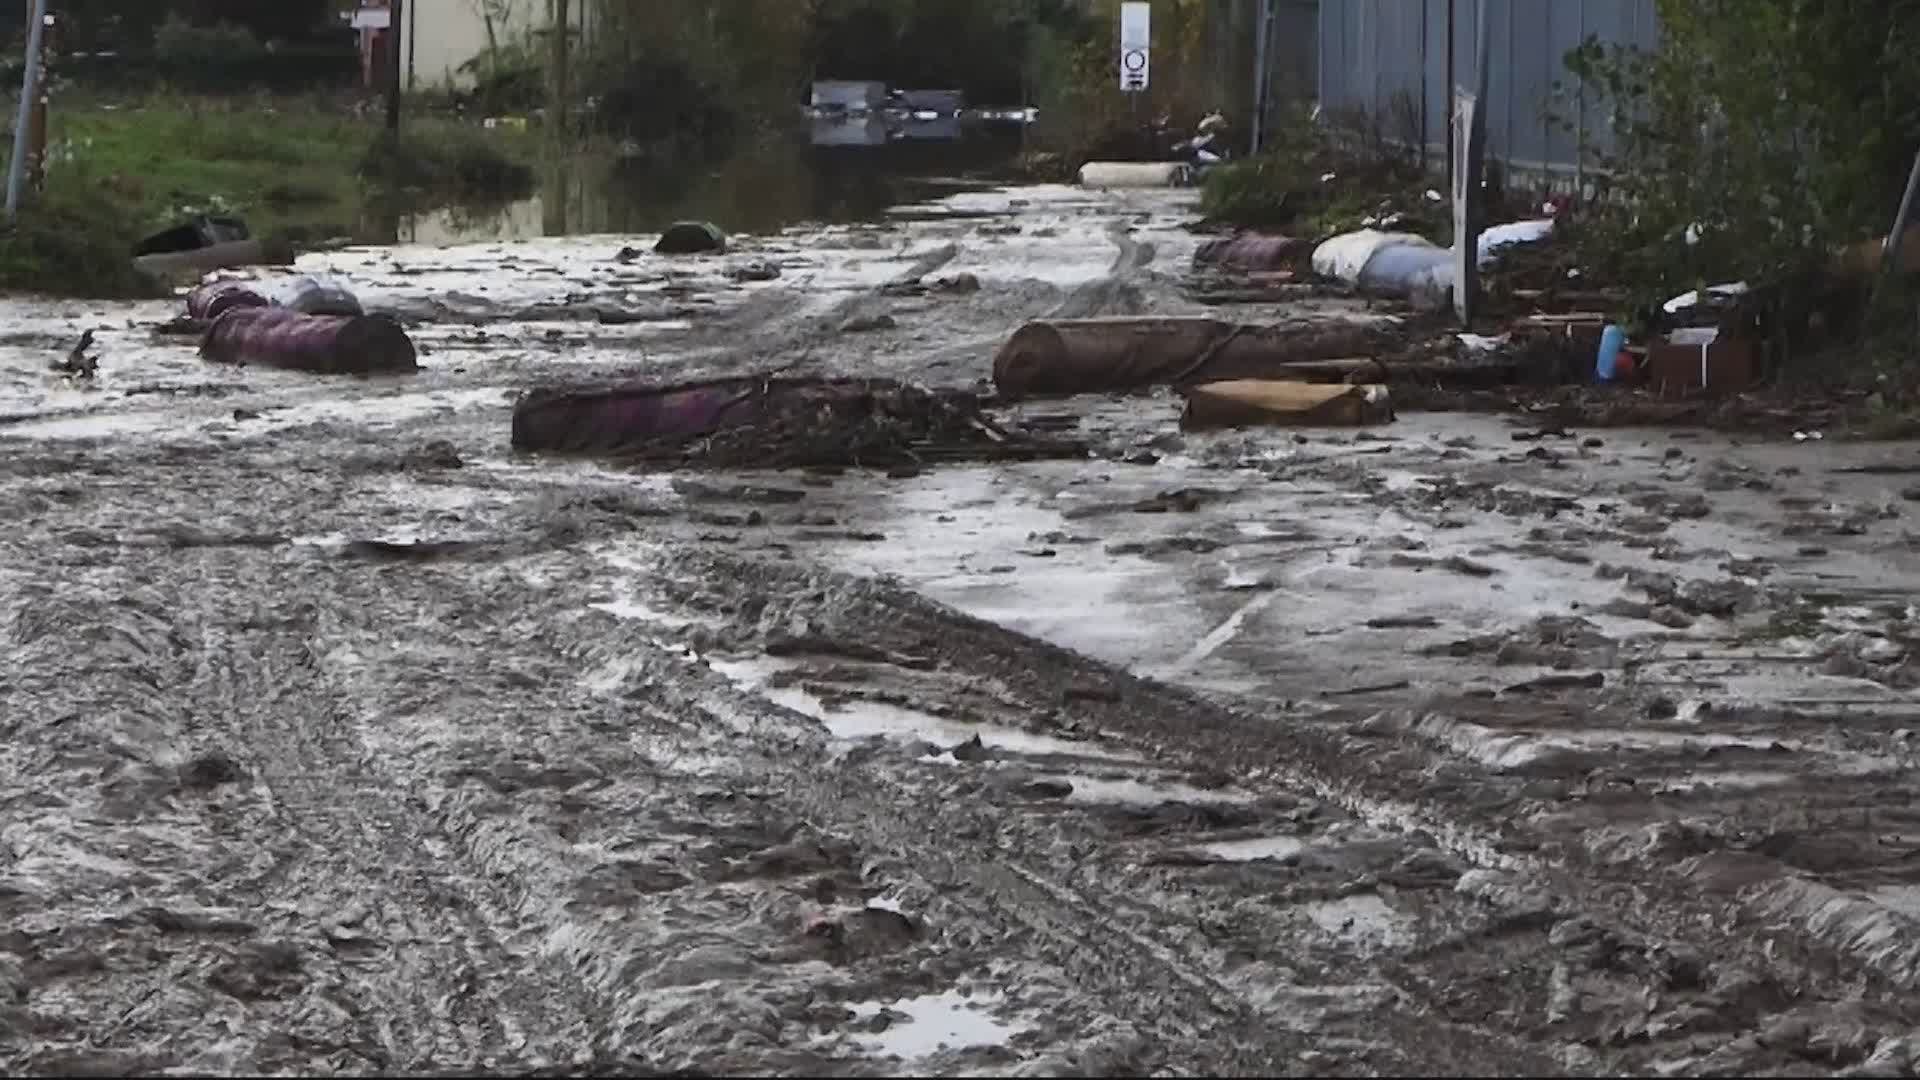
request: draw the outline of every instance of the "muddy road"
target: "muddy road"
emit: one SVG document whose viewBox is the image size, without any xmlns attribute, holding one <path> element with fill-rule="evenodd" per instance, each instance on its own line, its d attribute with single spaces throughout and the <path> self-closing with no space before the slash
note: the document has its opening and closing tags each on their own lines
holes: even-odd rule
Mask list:
<svg viewBox="0 0 1920 1080">
<path fill-rule="evenodd" d="M 872 472 L 644 473 L 515 457 L 506 446 L 512 396 L 543 383 L 787 368 L 971 386 L 1006 333 L 1031 316 L 1189 311 L 1184 198 L 1039 188 L 960 194 L 872 225 L 745 238 L 723 258 L 618 257 L 629 237 L 349 251 L 306 259 L 413 322 L 424 371 L 409 380 L 342 381 L 202 365 L 188 344 L 151 335 L 174 307 L 9 301 L 0 352 L 0 762 L 0 1041 L 9 1070 L 43 1073 L 842 1073 L 856 1075 L 1411 1074 L 1911 1075 L 1920 1044 L 1920 805 L 1916 805 L 1920 448 L 1626 430 L 1546 432 L 1502 418 L 1415 414 L 1373 431 L 1180 435 L 1167 398 L 1086 398 L 1026 405 L 1003 418 L 1092 439 L 1090 461 Z M 44 372 L 84 327 L 101 331 L 99 384 L 81 389 Z M 1324 300 L 1226 311 L 1237 318 L 1379 316 Z"/>
</svg>

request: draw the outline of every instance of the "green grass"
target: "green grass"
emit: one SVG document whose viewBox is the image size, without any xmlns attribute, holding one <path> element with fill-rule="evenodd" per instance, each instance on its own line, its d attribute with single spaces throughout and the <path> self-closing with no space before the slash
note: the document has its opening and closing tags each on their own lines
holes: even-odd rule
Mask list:
<svg viewBox="0 0 1920 1080">
<path fill-rule="evenodd" d="M 114 267 L 128 261 L 128 250 L 140 237 L 194 213 L 213 211 L 241 215 L 255 236 L 329 236 L 353 233 L 370 209 L 426 209 L 461 202 L 504 201 L 531 193 L 535 135 L 488 131 L 443 116 L 408 116 L 398 154 L 384 144 L 383 113 L 358 116 L 323 101 L 279 98 L 200 99 L 165 96 L 132 103 L 55 102 L 50 124 L 47 191 L 22 209 L 21 221 L 0 231 L 0 288 L 101 296 L 126 295 L 132 287 Z"/>
</svg>

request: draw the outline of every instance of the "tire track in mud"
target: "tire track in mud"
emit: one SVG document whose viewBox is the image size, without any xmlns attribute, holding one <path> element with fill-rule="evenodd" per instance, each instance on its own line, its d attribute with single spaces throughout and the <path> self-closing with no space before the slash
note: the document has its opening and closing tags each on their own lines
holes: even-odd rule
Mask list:
<svg viewBox="0 0 1920 1080">
<path fill-rule="evenodd" d="M 15 626 L 7 656 L 14 671 L 31 674 L 8 688 L 12 698 L 63 710 L 88 741 L 104 738 L 118 762 L 103 791 L 125 804 L 81 809 L 89 785 L 65 768 L 74 818 L 45 817 L 39 828 L 65 834 L 76 851 L 120 850 L 167 869 L 148 878 L 137 907 L 52 872 L 38 893 L 46 907 L 13 913 L 33 928 L 22 942 L 28 965 L 55 969 L 34 988 L 37 1036 L 15 1063 L 38 1072 L 86 1063 L 141 1071 L 176 1064 L 217 1071 L 477 1069 L 517 1054 L 542 1059 L 569 1051 L 576 1033 L 540 1029 L 569 1012 L 502 1008 L 478 990 L 491 973 L 513 968 L 512 957 L 482 916 L 485 890 L 439 871 L 431 833 L 391 786 L 364 772 L 360 755 L 344 751 L 338 718 L 315 692 L 303 617 L 254 606 L 265 589 L 225 593 L 240 609 L 208 613 L 154 588 L 109 574 L 92 599 L 41 601 L 32 627 Z M 122 662 L 101 666 L 90 649 L 85 680 L 38 675 L 62 670 L 75 633 L 107 640 Z M 209 559 L 199 595 L 220 594 L 224 567 Z M 521 988 L 548 1007 L 569 997 L 556 986 Z M 121 1023 L 104 1038 L 91 1021 L 102 1011 L 121 1011 Z M 517 1011 L 527 1028 L 509 1034 L 501 1020 Z M 108 969 L 135 980 L 137 991 L 103 978 Z M 209 1025 L 226 1028 L 228 1037 L 208 1040 Z"/>
<path fill-rule="evenodd" d="M 1285 1052 L 1229 1068 L 1267 1070 L 1325 1067 L 1311 1047 L 1343 1046 L 1373 1068 L 1404 1072 L 1444 1069 L 1510 1075 L 1534 1075 L 1566 1065 L 1527 1041 L 1474 1024 L 1439 1023 L 1431 1016 L 1395 1008 L 1393 992 L 1317 1023 L 1301 1023 L 1306 1003 L 1322 992 L 1345 998 L 1354 975 L 1370 966 L 1346 951 L 1314 946 L 1284 917 L 1252 915 L 1244 904 L 1196 908 L 1191 880 L 1144 880 L 1129 857 L 1096 854 L 1105 842 L 1098 832 L 1077 835 L 1073 826 L 1056 818 L 1049 825 L 1068 834 L 1050 841 L 1077 853 L 1070 868 L 1042 860 L 1040 872 L 1007 867 L 1039 894 L 1085 919 L 1060 926 L 1061 946 L 1085 940 L 1088 926 L 1107 927 L 1106 934 L 1161 962 L 1169 977 L 1187 984 L 1226 1020 L 1227 1031 L 1254 1032 L 1255 1045 L 1278 1038 Z M 927 602 L 886 588 L 800 568 L 778 568 L 745 560 L 692 554 L 672 557 L 655 572 L 660 607 L 712 614 L 735 606 L 756 614 L 738 644 L 749 644 L 773 627 L 806 626 L 824 640 L 846 642 L 859 652 L 921 642 L 943 659 L 967 657 L 960 669 L 994 687 L 988 694 L 1010 710 L 1006 722 L 1058 712 L 1063 687 L 1082 686 L 1093 701 L 1102 716 L 1115 709 L 1192 720 L 1183 703 L 1161 712 L 1142 695 L 1109 700 L 1102 692 L 1107 680 L 1128 681 L 1102 666 L 1075 656 L 1061 664 L 1060 650 L 992 627 L 995 644 L 973 652 L 982 639 L 969 631 L 964 644 L 945 636 L 972 620 L 944 612 L 936 626 L 918 620 Z M 1233 951 L 1269 952 L 1278 942 L 1287 959 L 1267 964 L 1222 959 Z M 1221 918 L 1245 923 L 1229 941 L 1217 937 Z M 957 886 L 992 878 L 995 866 L 958 877 Z M 1031 653 L 1002 666 L 1002 645 Z M 1321 975 L 1298 980 L 1316 952 Z M 1156 759 L 1221 758 L 1168 751 Z M 1418 865 L 1423 857 L 1415 849 L 1406 861 Z M 1002 843 L 1013 825 L 998 825 Z M 1001 808 L 1019 822 L 1020 809 Z"/>
<path fill-rule="evenodd" d="M 916 898 L 937 934 L 933 948 L 882 961 L 861 979 L 906 989 L 925 982 L 924 964 L 983 977 L 994 964 L 1032 970 L 1044 955 L 1080 978 L 1069 1013 L 1085 1019 L 1046 1032 L 1098 1060 L 1265 1073 L 1280 1060 L 1237 1014 L 1236 1001 L 1164 947 L 1142 955 L 1138 933 L 1105 940 L 1087 929 L 1103 905 L 1036 886 L 1046 854 L 1023 855 L 990 808 L 934 798 L 876 768 L 835 766 L 814 723 L 733 691 L 717 676 L 580 609 L 578 596 L 533 605 L 505 571 L 426 567 L 372 571 L 294 554 L 228 549 L 199 563 L 200 581 L 140 594 L 150 621 L 124 632 L 136 666 L 96 687 L 150 686 L 149 750 L 201 739 L 234 748 L 230 797 L 243 807 L 224 842 L 247 869 L 211 880 L 206 853 L 180 858 L 168 922 L 193 939 L 200 969 L 232 969 L 211 992 L 185 971 L 155 972 L 144 980 L 168 1001 L 143 1015 L 161 1041 L 111 1061 L 150 1068 L 180 1063 L 231 1071 L 289 1065 L 308 1070 L 467 1068 L 557 1060 L 540 1048 L 591 1047 L 590 1060 L 656 1060 L 657 1067 L 804 1068 L 837 1052 L 780 1049 L 806 1019 L 819 982 L 768 970 L 821 964 L 791 902 L 740 890 L 743 881 L 837 874 L 858 896 L 865 866 L 891 866 L 887 890 Z M 586 899 L 605 861 L 575 855 L 587 829 L 604 850 L 672 842 L 671 830 L 645 813 L 645 785 L 670 785 L 674 777 L 616 736 L 639 727 L 634 739 L 680 757 L 720 755 L 721 806 L 755 792 L 734 836 L 719 835 L 684 907 L 627 874 L 607 901 Z M 130 624 L 108 601 L 60 611 L 53 626 Z M 680 828 L 726 828 L 729 816 L 683 790 Z M 17 636 L 11 658 L 47 671 L 55 656 L 20 645 L 25 635 L 49 649 L 72 645 L 51 631 Z M 204 1053 L 207 1015 L 259 1034 Z M 724 980 L 710 990 L 684 955 L 700 948 Z M 939 838 L 999 836 L 1003 844 L 945 852 Z M 264 602 L 298 578 L 304 598 L 288 610 Z M 942 961 L 947 941 L 972 938 L 978 950 Z M 648 909 L 667 931 L 650 935 L 632 921 Z M 49 704 L 60 698 L 56 684 L 20 688 Z M 606 691 L 630 683 L 645 688 L 646 704 Z M 43 1044 L 23 1064 L 64 1060 Z M 155 571 L 160 560 L 123 550 L 121 557 Z M 367 970 L 358 949 L 386 959 Z"/>
<path fill-rule="evenodd" d="M 609 708 L 565 673 L 618 668 L 650 691 L 645 712 L 664 717 L 695 718 L 707 734 L 681 745 L 680 752 L 712 757 L 719 750 L 743 767 L 743 780 L 764 793 L 761 812 L 788 822 L 810 822 L 901 875 L 885 887 L 919 899 L 943 940 L 962 933 L 982 937 L 981 955 L 959 962 L 970 970 L 989 963 L 1032 967 L 1036 954 L 1052 958 L 1078 977 L 1081 996 L 1106 986 L 1111 999 L 1102 1007 L 1131 1021 L 1115 1046 L 1084 1051 L 1117 1062 L 1162 1053 L 1197 1071 L 1268 1072 L 1280 1062 L 1249 1030 L 1227 1038 L 1216 1025 L 1239 1014 L 1237 1002 L 1187 965 L 1142 951 L 1134 934 L 1105 945 L 1089 928 L 1103 905 L 1036 886 L 1037 872 L 1019 870 L 1020 851 L 988 815 L 901 785 L 885 772 L 829 762 L 822 733 L 813 722 L 732 690 L 718 675 L 637 639 L 612 620 L 583 614 L 542 620 L 559 650 L 545 676 L 570 687 L 562 702 L 546 697 L 552 760 L 592 754 L 598 768 L 616 776 L 647 771 L 630 747 L 610 746 L 586 716 Z M 523 922 L 550 919 L 549 940 L 565 939 L 556 959 L 579 971 L 587 988 L 602 997 L 603 1038 L 619 1051 L 629 1043 L 670 1067 L 699 1062 L 728 1069 L 762 1068 L 797 999 L 795 988 L 694 1002 L 661 1012 L 662 987 L 646 984 L 685 942 L 637 939 L 621 920 L 601 920 L 552 901 L 579 891 L 550 832 L 521 817 L 484 813 L 465 791 L 447 793 L 439 809 L 447 830 L 477 867 L 521 881 Z M 940 845 L 939 837 L 993 836 L 1001 840 L 990 863 Z M 493 697 L 493 707 L 517 714 L 511 702 Z M 673 728 L 649 724 L 651 740 Z M 769 1009 L 783 1021 L 770 1031 Z M 1050 1030 L 1053 1039 L 1076 1024 Z M 579 726 L 559 725 L 570 714 Z"/>
<path fill-rule="evenodd" d="M 1105 735 L 1172 760 L 1245 763 L 1237 771 L 1248 779 L 1316 793 L 1361 816 L 1413 835 L 1429 835 L 1482 870 L 1468 891 L 1503 900 L 1523 918 L 1556 925 L 1594 917 L 1645 937 L 1654 947 L 1705 957 L 1734 981 L 1725 989 L 1708 989 L 1704 1006 L 1746 1015 L 1745 994 L 1771 1001 L 1750 1024 L 1815 1008 L 1836 1009 L 1858 999 L 1860 969 L 1840 964 L 1815 933 L 1783 936 L 1763 894 L 1744 922 L 1726 916 L 1757 899 L 1711 887 L 1702 894 L 1697 862 L 1636 858 L 1608 862 L 1532 835 L 1507 779 L 1453 766 L 1447 787 L 1433 786 L 1431 755 L 1375 738 L 1356 740 L 1347 733 L 1359 716 L 1324 718 L 1228 713 L 1189 693 L 1110 672 L 1125 707 L 1106 706 L 1074 717 Z M 763 623 L 805 622 L 825 635 L 867 645 L 888 640 L 941 640 L 941 651 L 988 677 L 1030 684 L 1060 667 L 1085 670 L 1095 664 L 874 582 L 741 562 L 725 556 L 690 554 L 681 559 L 687 576 L 752 581 L 769 596 L 795 597 L 761 616 Z M 1889 1018 L 1912 1025 L 1920 1016 L 1901 988 L 1902 951 L 1883 949 L 1861 959 L 1893 961 L 1883 980 L 1868 979 L 1868 999 Z M 1885 943 L 1891 921 L 1882 914 L 1860 941 Z M 1825 1031 L 1834 1014 L 1820 1013 L 1802 1024 Z M 1757 973 L 1755 989 L 1741 990 L 1742 971 Z M 1765 1041 L 1746 1045 L 1744 1052 L 1765 1056 Z M 1407 803 L 1402 792 L 1426 794 L 1423 804 Z M 1165 725 L 1172 716 L 1182 717 L 1177 734 Z M 1840 943 L 1848 946 L 1859 931 L 1848 929 Z"/>
<path fill-rule="evenodd" d="M 1130 882 L 1059 858 L 1066 840 L 1051 817 L 1008 821 L 1003 801 L 978 798 L 965 775 L 932 782 L 886 758 L 838 757 L 815 722 L 781 709 L 583 606 L 576 565 L 563 560 L 372 569 L 288 550 L 204 549 L 196 556 L 121 547 L 97 574 L 102 597 L 168 570 L 180 584 L 137 592 L 147 621 L 134 624 L 107 599 L 59 611 L 39 634 L 16 633 L 12 659 L 51 672 L 75 625 L 124 625 L 136 667 L 95 687 L 150 686 L 151 747 L 223 747 L 238 777 L 215 784 L 227 804 L 220 843 L 245 871 L 214 876 L 209 854 L 176 851 L 168 933 L 193 942 L 195 966 L 141 977 L 163 999 L 126 1032 L 101 1038 L 95 1060 L 149 1068 L 189 1063 L 226 1072 L 283 1066 L 312 1071 L 537 1066 L 585 1046 L 587 1061 L 748 1069 L 877 1068 L 872 1053 L 791 1043 L 815 1019 L 821 992 L 848 1002 L 985 979 L 1035 1029 L 1028 1069 L 1259 1073 L 1294 1071 L 1309 1036 L 1273 1024 L 1224 981 L 1195 931 L 1114 896 Z M 860 957 L 842 979 L 820 977 L 822 957 L 796 911 L 823 877 L 853 899 L 877 891 L 907 899 L 926 936 Z M 718 988 L 689 987 L 689 951 L 724 975 Z M 50 704 L 64 691 L 53 679 L 20 689 Z M 657 852 L 660 860 L 585 858 L 589 851 Z M 22 1063 L 72 1061 L 42 1043 Z M 523 573 L 573 586 L 530 593 Z M 257 1037 L 210 1040 L 209 1021 Z M 99 988 L 110 997 L 132 993 L 124 979 Z M 684 776 L 674 762 L 715 762 Z"/>
</svg>

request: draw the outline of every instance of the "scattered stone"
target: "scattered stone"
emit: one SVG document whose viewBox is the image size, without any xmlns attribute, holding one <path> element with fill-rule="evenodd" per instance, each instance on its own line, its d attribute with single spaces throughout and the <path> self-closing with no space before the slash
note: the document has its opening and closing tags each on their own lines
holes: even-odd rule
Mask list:
<svg viewBox="0 0 1920 1080">
<path fill-rule="evenodd" d="M 976 734 L 966 741 L 953 747 L 949 752 L 954 759 L 965 762 L 977 762 L 991 759 L 991 751 L 985 747 L 979 735 Z"/>
<path fill-rule="evenodd" d="M 246 774 L 240 765 L 227 755 L 219 751 L 210 751 L 194 757 L 180 767 L 180 783 L 185 787 L 193 790 L 204 791 L 241 780 Z"/>
<path fill-rule="evenodd" d="M 434 440 L 422 445 L 407 453 L 404 459 L 405 464 L 414 468 L 454 470 L 464 468 L 465 463 L 458 451 L 451 443 L 444 440 Z"/>
<path fill-rule="evenodd" d="M 949 277 L 938 279 L 931 284 L 933 289 L 944 292 L 964 294 L 978 292 L 982 286 L 977 276 L 969 272 L 963 272 Z"/>
<path fill-rule="evenodd" d="M 1023 789 L 1026 795 L 1040 799 L 1065 799 L 1073 793 L 1073 786 L 1070 782 L 1054 778 L 1041 778 L 1028 782 Z"/>
<path fill-rule="evenodd" d="M 839 328 L 843 333 L 855 333 L 894 329 L 898 324 L 896 319 L 890 314 L 883 313 L 878 315 L 853 317 L 842 323 Z"/>
<path fill-rule="evenodd" d="M 682 221 L 674 224 L 665 230 L 655 245 L 654 250 L 656 254 L 675 255 L 723 253 L 727 246 L 727 237 L 714 223 L 699 221 Z"/>
<path fill-rule="evenodd" d="M 1652 622 L 1670 629 L 1682 630 L 1690 628 L 1694 623 L 1694 619 L 1677 608 L 1663 605 L 1654 607 L 1648 617 Z"/>
</svg>

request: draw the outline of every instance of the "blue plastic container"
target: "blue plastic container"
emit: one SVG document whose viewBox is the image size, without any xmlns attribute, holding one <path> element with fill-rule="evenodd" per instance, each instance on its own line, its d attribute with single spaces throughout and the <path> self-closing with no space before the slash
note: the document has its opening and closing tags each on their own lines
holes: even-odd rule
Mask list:
<svg viewBox="0 0 1920 1080">
<path fill-rule="evenodd" d="M 1626 344 L 1625 331 L 1616 324 L 1608 324 L 1603 329 L 1596 358 L 1595 373 L 1600 382 L 1610 382 L 1615 378 L 1617 357 Z"/>
</svg>

